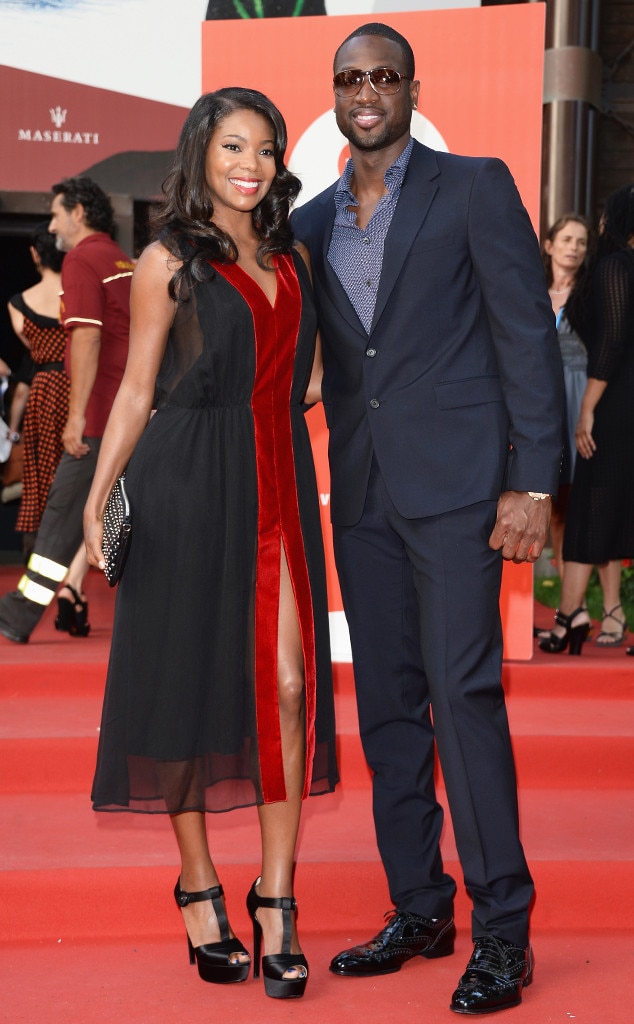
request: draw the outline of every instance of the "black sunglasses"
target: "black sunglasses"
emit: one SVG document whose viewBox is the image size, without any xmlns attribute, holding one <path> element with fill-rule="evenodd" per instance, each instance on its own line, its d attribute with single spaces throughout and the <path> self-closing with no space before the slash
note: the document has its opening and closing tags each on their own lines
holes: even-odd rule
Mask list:
<svg viewBox="0 0 634 1024">
<path fill-rule="evenodd" d="M 387 95 L 397 93 L 400 89 L 402 79 L 411 80 L 391 67 L 382 67 L 364 71 L 357 69 L 350 69 L 342 71 L 335 75 L 333 79 L 333 85 L 334 91 L 338 96 L 347 97 L 357 94 L 361 89 L 366 76 L 373 90 L 379 94 Z"/>
</svg>

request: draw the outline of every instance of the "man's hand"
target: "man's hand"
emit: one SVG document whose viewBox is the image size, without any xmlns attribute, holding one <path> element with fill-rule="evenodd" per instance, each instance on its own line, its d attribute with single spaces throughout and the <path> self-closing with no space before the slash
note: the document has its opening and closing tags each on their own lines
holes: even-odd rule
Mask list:
<svg viewBox="0 0 634 1024">
<path fill-rule="evenodd" d="M 62 441 L 66 452 L 70 455 L 76 458 L 80 458 L 88 454 L 90 450 L 89 446 L 83 441 L 83 433 L 85 425 L 85 417 L 78 414 L 69 414 L 62 436 Z"/>
<path fill-rule="evenodd" d="M 83 439 L 86 423 L 86 411 L 97 375 L 101 334 L 100 328 L 93 326 L 73 327 L 70 345 L 70 390 L 68 419 L 62 436 L 62 440 L 66 453 L 78 459 L 88 454 L 90 449 Z"/>
<path fill-rule="evenodd" d="M 533 563 L 538 559 L 542 552 L 546 540 L 551 511 L 551 499 L 533 500 L 527 492 L 507 491 L 501 495 L 498 502 L 496 523 L 489 539 L 489 544 L 492 549 L 501 551 L 503 558 L 518 563 L 526 561 Z"/>
</svg>

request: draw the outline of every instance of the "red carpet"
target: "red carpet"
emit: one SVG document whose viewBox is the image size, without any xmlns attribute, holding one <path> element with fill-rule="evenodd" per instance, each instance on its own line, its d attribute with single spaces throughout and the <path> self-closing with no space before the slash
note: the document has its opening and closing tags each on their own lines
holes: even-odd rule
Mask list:
<svg viewBox="0 0 634 1024">
<path fill-rule="evenodd" d="M 470 954 L 468 900 L 461 889 L 456 908 L 459 934 L 455 956 L 436 961 L 413 960 L 397 975 L 364 980 L 336 978 L 326 968 L 336 951 L 377 931 L 390 904 L 373 837 L 368 773 L 358 743 L 350 666 L 336 666 L 337 708 L 342 785 L 336 794 L 308 801 L 302 827 L 296 885 L 303 943 L 312 968 L 306 998 L 288 1003 L 265 999 L 260 981 L 224 988 L 203 984 L 188 963 L 184 933 L 170 893 L 177 874 L 175 845 L 166 819 L 122 814 L 94 815 L 88 799 L 96 746 L 100 706 L 111 626 L 113 596 L 97 573 L 87 581 L 94 632 L 86 640 L 56 633 L 50 611 L 28 645 L 18 646 L 0 638 L 0 934 L 3 986 L 0 1020 L 60 1024 L 148 1024 L 301 1021 L 425 1024 L 457 1019 L 447 1009 L 451 992 Z M 629 1024 L 628 994 L 634 981 L 633 715 L 634 663 L 620 650 L 602 651 L 588 643 L 581 658 L 536 654 L 533 662 L 505 664 L 505 682 L 518 768 L 523 839 L 538 887 L 532 925 L 536 959 L 535 982 L 511 1018 L 529 1024 L 575 1021 L 579 1024 Z M 237 933 L 251 946 L 244 896 L 257 871 L 258 836 L 254 810 L 209 818 L 209 832 Z M 450 822 L 442 843 L 448 867 L 460 878 Z M 0 593 L 12 587 L 20 570 L 0 568 Z M 552 613 L 538 608 L 537 624 L 547 624 Z"/>
</svg>

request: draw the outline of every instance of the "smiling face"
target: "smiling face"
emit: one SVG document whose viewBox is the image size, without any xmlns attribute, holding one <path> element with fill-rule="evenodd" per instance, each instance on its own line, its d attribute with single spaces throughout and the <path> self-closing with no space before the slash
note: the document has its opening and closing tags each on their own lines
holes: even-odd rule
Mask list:
<svg viewBox="0 0 634 1024">
<path fill-rule="evenodd" d="M 274 147 L 274 132 L 272 126 L 264 116 L 247 109 L 239 109 L 229 114 L 219 122 L 208 145 L 205 161 L 205 177 L 211 200 L 214 207 L 214 222 L 221 223 L 228 216 L 243 213 L 251 213 L 267 194 L 276 174 Z"/>
<path fill-rule="evenodd" d="M 398 92 L 388 95 L 380 95 L 374 90 L 366 76 L 358 93 L 349 97 L 335 96 L 335 112 L 338 128 L 349 141 L 351 146 L 364 153 L 393 148 L 396 156 L 408 141 L 412 110 L 418 102 L 419 82 L 403 79 Z M 377 36 L 357 36 L 342 46 L 337 55 L 334 68 L 335 74 L 347 69 L 358 69 L 362 71 L 388 67 L 405 75 L 406 69 L 401 48 L 397 42 Z"/>
<path fill-rule="evenodd" d="M 588 244 L 588 231 L 584 224 L 570 220 L 565 223 L 555 235 L 552 241 L 548 240 L 545 243 L 545 250 L 550 255 L 552 267 L 567 273 L 576 274 L 582 264 L 587 252 Z"/>
</svg>

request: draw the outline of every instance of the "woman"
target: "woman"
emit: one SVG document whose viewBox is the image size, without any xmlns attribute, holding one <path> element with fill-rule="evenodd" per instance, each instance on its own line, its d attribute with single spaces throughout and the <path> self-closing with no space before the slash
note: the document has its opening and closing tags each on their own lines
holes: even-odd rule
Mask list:
<svg viewBox="0 0 634 1024">
<path fill-rule="evenodd" d="M 563 362 L 566 403 L 566 424 L 564 454 L 558 495 L 553 499 L 550 532 L 555 562 L 560 578 L 563 577 L 562 547 L 565 518 L 576 453 L 575 431 L 581 400 L 587 380 L 587 351 L 582 341 L 570 325 L 565 313 L 565 306 L 573 289 L 583 274 L 589 234 L 587 222 L 578 213 L 566 213 L 549 228 L 543 247 L 543 256 L 550 298 L 556 319 L 558 338 Z"/>
<path fill-rule="evenodd" d="M 221 885 L 208 846 L 204 812 L 257 804 L 262 838 L 262 869 L 247 898 L 255 942 L 254 976 L 258 976 L 261 938 L 268 953 L 262 964 L 266 993 L 280 999 L 304 994 L 308 970 L 296 932 L 292 872 L 302 798 L 335 786 L 334 723 L 324 563 L 314 468 L 302 406 L 319 398 L 320 358 L 314 356 L 316 322 L 307 267 L 293 248 L 287 213 L 301 186 L 285 167 L 286 129 L 281 115 L 265 96 L 254 91 L 229 87 L 201 97 L 186 120 L 155 225 L 158 238 L 141 256 L 132 279 L 130 357 L 107 427 L 84 516 L 89 562 L 103 568 L 102 515 L 109 491 L 124 467 L 132 512 L 132 543 L 118 595 L 93 800 L 95 809 L 169 812 L 180 852 L 181 871 L 174 894 L 184 917 L 190 954 L 204 980 L 221 983 L 245 980 L 250 956 L 228 927 Z M 156 392 L 156 412 L 148 423 Z"/>
<path fill-rule="evenodd" d="M 563 546 L 564 569 L 561 602 L 550 639 L 540 642 L 543 649 L 552 653 L 562 652 L 570 643 L 570 653 L 579 654 L 589 631 L 589 618 L 583 602 L 593 564 L 619 566 L 622 559 L 634 556 L 634 476 L 631 471 L 634 453 L 634 248 L 634 185 L 627 185 L 608 197 L 601 223 L 597 248 L 589 266 L 587 279 L 567 304 L 567 316 L 588 347 L 588 377 L 575 434 L 578 454 L 570 496 Z M 611 647 L 621 643 L 627 630 L 618 595 L 618 576 L 613 582 L 610 595 L 604 586 L 605 607 L 602 627 L 603 641 L 612 633 Z"/>
<path fill-rule="evenodd" d="M 57 250 L 54 236 L 48 232 L 48 222 L 43 222 L 36 227 L 31 237 L 29 251 L 40 280 L 33 286 L 11 297 L 8 308 L 13 330 L 29 351 L 32 370 L 28 376 L 29 384 L 23 384 L 24 408 L 22 433 L 24 444 L 24 463 L 22 497 L 15 529 L 24 534 L 24 546 L 29 549 L 37 532 L 52 480 L 63 451 L 62 435 L 68 412 L 70 381 L 64 370 L 66 335 L 59 321 L 62 265 L 64 254 Z M 20 393 L 14 397 L 14 405 L 20 405 Z M 12 417 L 17 415 L 12 405 Z"/>
<path fill-rule="evenodd" d="M 48 229 L 47 220 L 37 226 L 31 238 L 30 253 L 41 280 L 23 293 L 14 295 L 9 301 L 9 313 L 14 331 L 29 350 L 28 360 L 33 366 L 26 379 L 22 368 L 22 391 L 15 394 L 11 409 L 11 420 L 22 418 L 18 406 L 23 393 L 24 472 L 21 503 L 15 529 L 23 533 L 23 547 L 28 560 L 53 478 L 64 449 L 62 438 L 68 415 L 70 384 L 64 365 L 67 335 L 60 323 L 61 270 L 64 254 L 56 248 L 56 238 Z M 90 630 L 87 599 L 83 591 L 83 582 L 88 569 L 85 551 L 82 545 L 72 562 L 58 595 L 58 613 L 55 620 L 56 629 L 74 636 L 87 636 Z"/>
</svg>

